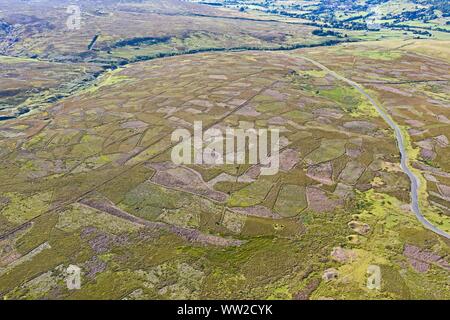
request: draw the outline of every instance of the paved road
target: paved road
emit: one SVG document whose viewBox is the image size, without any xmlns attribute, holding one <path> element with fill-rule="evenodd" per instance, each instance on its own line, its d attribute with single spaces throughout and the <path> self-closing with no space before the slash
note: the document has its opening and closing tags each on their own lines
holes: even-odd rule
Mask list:
<svg viewBox="0 0 450 320">
<path fill-rule="evenodd" d="M 312 63 L 337 79 L 345 82 L 353 87 L 366 97 L 389 126 L 394 130 L 397 143 L 401 156 L 401 168 L 408 176 L 411 182 L 411 208 L 418 220 L 422 223 L 424 227 L 441 236 L 450 239 L 450 235 L 429 222 L 422 214 L 419 205 L 419 201 L 418 190 L 420 186 L 420 179 L 410 170 L 408 156 L 405 146 L 405 139 L 401 130 L 397 124 L 393 121 L 391 117 L 387 115 L 384 109 L 366 92 L 362 86 L 355 82 L 342 76 L 316 61 L 302 56 L 303 59 Z"/>
</svg>

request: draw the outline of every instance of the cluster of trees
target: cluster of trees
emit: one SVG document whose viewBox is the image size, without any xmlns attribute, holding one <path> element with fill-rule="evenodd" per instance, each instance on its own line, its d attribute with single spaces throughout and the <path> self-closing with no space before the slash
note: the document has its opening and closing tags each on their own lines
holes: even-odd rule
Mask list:
<svg viewBox="0 0 450 320">
<path fill-rule="evenodd" d="M 313 30 L 312 33 L 313 35 L 322 36 L 334 36 L 340 38 L 347 37 L 347 34 L 343 35 L 341 33 L 331 30 L 326 30 L 326 31 L 322 29 L 315 29 L 317 30 Z"/>
<path fill-rule="evenodd" d="M 367 23 L 363 22 L 357 22 L 345 23 L 337 21 L 332 21 L 330 22 L 322 23 L 312 22 L 306 23 L 304 24 L 308 25 L 324 28 L 347 29 L 345 30 L 369 30 Z"/>
<path fill-rule="evenodd" d="M 222 6 L 223 4 L 219 2 L 214 2 L 202 1 L 198 3 L 212 6 Z"/>
<path fill-rule="evenodd" d="M 309 20 L 308 24 L 322 28 L 329 28 L 353 30 L 377 30 L 368 22 L 370 17 L 375 14 L 370 9 L 374 6 L 386 3 L 390 0 L 367 0 L 364 2 L 331 0 L 322 0 L 318 3 L 314 4 L 311 11 L 299 13 L 298 12 L 307 10 L 310 6 L 303 4 L 294 4 L 275 6 L 273 0 L 268 0 L 263 3 L 258 2 L 257 6 L 263 6 L 266 8 L 265 12 L 278 15 Z M 446 0 L 410 0 L 417 5 L 409 10 L 405 10 L 399 13 L 388 13 L 378 18 L 381 20 L 394 20 L 391 24 L 398 28 L 400 23 L 413 20 L 417 20 L 425 22 L 438 18 L 440 11 L 444 17 L 450 17 L 450 1 Z M 346 19 L 340 20 L 335 17 L 333 12 L 338 10 L 342 12 L 370 12 L 370 13 L 363 15 L 352 16 Z M 224 0 L 223 4 L 230 4 L 241 5 L 241 10 L 246 10 L 243 0 Z M 410 31 L 420 36 L 431 36 L 430 32 L 404 28 L 405 31 Z M 315 34 L 326 36 L 332 34 L 318 30 Z M 434 28 L 433 30 L 447 32 L 445 28 Z M 383 26 L 390 27 L 390 24 L 383 24 Z M 246 1 L 245 5 L 252 3 Z"/>
<path fill-rule="evenodd" d="M 165 43 L 169 41 L 170 41 L 171 37 L 165 36 L 167 37 L 139 37 L 122 40 L 115 43 L 112 47 L 115 48 L 123 47 L 128 46 L 150 45 L 161 43 Z"/>
<path fill-rule="evenodd" d="M 0 35 L 4 34 L 5 35 L 12 31 L 13 27 L 13 26 L 8 23 L 4 21 L 0 20 Z"/>
<path fill-rule="evenodd" d="M 382 20 L 394 20 L 394 23 L 396 23 L 413 20 L 420 20 L 424 22 L 438 18 L 438 17 L 434 10 L 431 6 L 430 8 L 425 8 L 419 9 L 412 11 L 405 11 L 398 14 L 387 13 L 383 18 L 382 16 Z"/>
<path fill-rule="evenodd" d="M 421 27 L 405 25 L 393 24 L 386 23 L 382 25 L 387 28 L 389 28 L 413 32 L 414 34 L 421 35 L 430 36 L 432 35 L 429 31 L 425 31 L 423 30 L 438 31 L 443 32 L 450 33 L 450 30 L 443 28 L 437 27 L 433 27 L 421 26 Z"/>
<path fill-rule="evenodd" d="M 418 5 L 428 6 L 432 11 L 437 10 L 441 11 L 444 15 L 444 16 L 448 16 L 450 13 L 450 2 L 447 0 L 410 0 L 414 3 Z"/>
<path fill-rule="evenodd" d="M 412 29 L 411 32 L 414 34 L 426 36 L 431 37 L 432 35 L 429 31 L 419 30 Z"/>
</svg>

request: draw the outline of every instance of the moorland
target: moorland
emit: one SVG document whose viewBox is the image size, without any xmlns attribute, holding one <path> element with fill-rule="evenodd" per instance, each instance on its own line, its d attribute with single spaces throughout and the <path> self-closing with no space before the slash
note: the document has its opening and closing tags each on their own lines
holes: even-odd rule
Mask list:
<svg viewBox="0 0 450 320">
<path fill-rule="evenodd" d="M 363 1 L 358 5 L 336 1 L 257 1 L 209 1 L 205 3 L 174 1 L 79 1 L 83 20 L 79 31 L 66 28 L 68 2 L 52 0 L 25 2 L 5 0 L 0 6 L 0 297 L 7 299 L 449 299 L 450 207 L 449 118 L 450 67 L 449 8 L 446 1 Z M 180 127 L 192 131 L 194 121 L 202 121 L 204 128 L 237 128 L 278 129 L 280 133 L 280 171 L 274 176 L 260 175 L 261 165 L 175 165 L 171 160 L 171 133 Z M 420 182 L 417 198 L 423 218 L 436 229 L 427 228 L 412 211 L 412 181 L 405 172 L 396 134 L 382 113 L 400 129 L 408 158 L 407 165 Z M 82 287 L 78 290 L 68 290 L 64 275 L 69 264 L 82 268 Z M 382 277 L 381 287 L 374 290 L 367 286 L 368 267 L 379 266 Z"/>
</svg>

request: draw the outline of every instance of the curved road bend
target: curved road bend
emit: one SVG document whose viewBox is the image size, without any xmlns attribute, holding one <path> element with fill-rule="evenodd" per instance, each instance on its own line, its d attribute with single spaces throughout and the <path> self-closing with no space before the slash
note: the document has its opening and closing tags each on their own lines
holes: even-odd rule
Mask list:
<svg viewBox="0 0 450 320">
<path fill-rule="evenodd" d="M 418 190 L 420 186 L 420 179 L 410 170 L 408 163 L 409 161 L 405 146 L 405 139 L 399 127 L 386 113 L 383 108 L 379 106 L 375 100 L 365 91 L 361 85 L 336 73 L 320 63 L 307 57 L 301 56 L 301 58 L 312 63 L 313 64 L 337 79 L 345 82 L 357 90 L 366 97 L 389 126 L 394 130 L 397 143 L 401 156 L 401 167 L 404 173 L 406 173 L 411 182 L 411 207 L 418 220 L 422 223 L 423 226 L 431 231 L 448 239 L 450 239 L 450 235 L 429 222 L 422 214 L 419 205 Z"/>
</svg>

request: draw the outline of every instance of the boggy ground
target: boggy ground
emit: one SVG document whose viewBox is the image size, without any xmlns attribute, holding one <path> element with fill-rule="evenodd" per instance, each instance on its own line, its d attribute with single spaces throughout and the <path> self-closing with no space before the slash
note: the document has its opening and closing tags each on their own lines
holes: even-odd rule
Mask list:
<svg viewBox="0 0 450 320">
<path fill-rule="evenodd" d="M 289 53 L 265 52 L 215 53 L 188 55 L 138 63 L 107 73 L 87 89 L 50 107 L 44 112 L 0 123 L 1 136 L 0 199 L 0 294 L 5 298 L 90 298 L 111 299 L 180 298 L 274 298 L 278 299 L 365 298 L 448 298 L 448 242 L 423 228 L 409 210 L 409 180 L 398 170 L 399 156 L 391 131 L 357 91 L 327 75 L 312 64 L 302 59 L 299 52 Z M 281 132 L 281 171 L 275 176 L 260 176 L 258 166 L 175 166 L 170 162 L 171 134 L 176 128 L 192 129 L 193 121 L 203 121 L 204 128 L 250 126 L 257 128 L 278 128 Z M 69 264 L 79 265 L 83 269 L 82 290 L 67 291 L 62 273 Z M 367 267 L 373 264 L 380 266 L 383 278 L 381 291 L 366 288 Z"/>
</svg>

